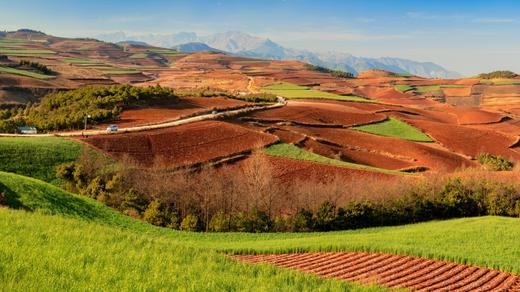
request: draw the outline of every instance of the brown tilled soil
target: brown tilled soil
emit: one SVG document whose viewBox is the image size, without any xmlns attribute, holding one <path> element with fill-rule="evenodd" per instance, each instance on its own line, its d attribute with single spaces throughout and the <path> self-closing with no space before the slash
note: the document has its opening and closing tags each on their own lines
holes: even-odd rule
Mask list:
<svg viewBox="0 0 520 292">
<path fill-rule="evenodd" d="M 86 143 L 90 144 L 119 159 L 127 158 L 135 161 L 140 165 L 147 167 L 155 167 L 168 168 L 186 166 L 227 157 L 267 145 L 278 141 L 277 137 L 269 134 L 254 131 L 237 125 L 219 121 L 203 121 L 174 127 L 135 133 L 94 136 L 82 139 Z"/>
<path fill-rule="evenodd" d="M 370 284 L 376 284 L 384 287 L 406 289 L 414 291 L 520 291 L 520 276 L 495 270 L 460 264 L 451 262 L 427 259 L 410 256 L 404 256 L 380 253 L 356 252 L 316 252 L 312 253 L 278 254 L 272 255 L 231 255 L 232 258 L 249 263 L 267 263 L 286 268 L 295 269 L 303 272 L 315 274 L 324 277 Z"/>
<path fill-rule="evenodd" d="M 281 122 L 293 122 L 311 125 L 327 125 L 348 126 L 372 123 L 385 120 L 386 116 L 382 114 L 371 113 L 351 107 L 347 105 L 309 101 L 291 102 L 285 107 L 269 110 L 255 112 L 249 115 L 249 117 L 264 121 Z"/>
<path fill-rule="evenodd" d="M 451 171 L 466 167 L 475 166 L 474 162 L 461 156 L 439 148 L 429 143 L 422 144 L 400 139 L 380 136 L 347 129 L 304 127 L 293 127 L 285 127 L 290 130 L 330 142 L 340 146 L 342 150 L 351 150 L 351 152 L 346 151 L 342 153 L 352 160 L 359 163 L 370 163 L 369 165 L 390 169 L 411 166 L 422 166 L 434 170 Z M 376 156 L 384 156 L 388 158 L 378 160 Z"/>
<path fill-rule="evenodd" d="M 509 147 L 516 143 L 518 138 L 511 135 L 507 135 L 496 131 L 472 128 L 465 126 L 449 125 L 421 120 L 410 120 L 404 120 L 414 126 L 420 129 L 426 133 L 436 141 L 448 149 L 454 152 L 473 157 L 485 152 L 496 155 L 500 155 L 508 159 L 515 161 L 520 161 L 520 154 Z"/>
</svg>

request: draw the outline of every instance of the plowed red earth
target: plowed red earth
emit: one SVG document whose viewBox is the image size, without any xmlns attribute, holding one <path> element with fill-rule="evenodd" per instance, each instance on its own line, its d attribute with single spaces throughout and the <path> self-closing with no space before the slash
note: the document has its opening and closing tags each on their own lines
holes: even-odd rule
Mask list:
<svg viewBox="0 0 520 292">
<path fill-rule="evenodd" d="M 282 121 L 289 121 L 303 124 L 322 125 L 333 125 L 348 126 L 371 123 L 385 120 L 386 116 L 382 114 L 371 113 L 344 105 L 309 101 L 301 102 L 290 102 L 287 106 L 270 110 L 260 111 L 250 114 L 250 117 L 265 121 L 271 121 L 275 122 Z"/>
<path fill-rule="evenodd" d="M 256 148 L 259 148 L 277 141 L 276 136 L 247 129 L 237 125 L 219 121 L 203 121 L 164 129 L 133 133 L 95 136 L 81 140 L 96 147 L 117 158 L 129 157 L 143 166 L 149 167 L 153 166 L 166 168 L 192 165 L 198 163 L 226 157 Z"/>
<path fill-rule="evenodd" d="M 418 291 L 520 291 L 520 276 L 495 270 L 444 261 L 433 260 L 415 257 L 380 253 L 354 252 L 324 252 L 322 253 L 307 253 L 264 255 L 232 255 L 233 258 L 249 263 L 267 263 L 286 268 L 295 269 L 303 272 L 316 274 L 320 276 L 348 281 L 353 281 L 368 284 L 376 284 L 384 287 L 406 289 Z"/>
<path fill-rule="evenodd" d="M 461 168 L 475 166 L 475 162 L 461 156 L 438 148 L 401 139 L 385 137 L 347 129 L 304 127 L 287 127 L 287 129 L 341 145 L 343 149 L 350 149 L 354 152 L 349 155 L 348 152 L 343 153 L 348 157 L 354 161 L 360 163 L 370 163 L 369 165 L 390 169 L 395 169 L 400 166 L 395 162 L 400 160 L 404 167 L 411 166 L 424 166 L 434 170 L 452 171 Z M 369 157 L 375 154 L 385 156 L 392 159 L 383 160 L 379 160 Z"/>
<path fill-rule="evenodd" d="M 284 182 L 305 181 L 307 182 L 314 181 L 325 183 L 338 178 L 345 181 L 349 181 L 355 179 L 365 179 L 369 178 L 374 179 L 388 180 L 400 176 L 391 174 L 337 166 L 312 162 L 272 156 L 266 156 L 273 170 L 273 176 Z"/>
<path fill-rule="evenodd" d="M 517 137 L 507 135 L 491 130 L 477 129 L 463 126 L 449 125 L 421 120 L 415 120 L 409 119 L 405 121 L 420 129 L 426 133 L 436 141 L 452 151 L 469 156 L 474 157 L 481 153 L 488 153 L 496 155 L 500 155 L 506 158 L 516 161 L 520 161 L 520 154 L 509 148 L 511 146 L 517 142 Z"/>
<path fill-rule="evenodd" d="M 369 98 L 374 99 L 381 102 L 394 104 L 399 105 L 415 106 L 420 107 L 432 106 L 436 105 L 436 101 L 422 97 L 414 96 L 410 94 L 406 93 L 402 93 L 397 91 L 391 87 L 365 86 L 363 87 L 356 88 L 356 93 L 362 96 Z"/>
<path fill-rule="evenodd" d="M 222 109 L 240 106 L 248 104 L 247 102 L 220 97 L 210 98 L 205 98 L 189 97 L 187 98 L 181 98 L 179 102 L 174 104 L 153 106 L 142 108 L 124 110 L 121 115 L 119 121 L 115 123 L 121 127 L 128 127 L 153 124 L 174 120 L 182 117 L 200 112 L 203 112 L 215 109 Z M 97 126 L 100 128 L 106 127 L 106 124 Z"/>
</svg>

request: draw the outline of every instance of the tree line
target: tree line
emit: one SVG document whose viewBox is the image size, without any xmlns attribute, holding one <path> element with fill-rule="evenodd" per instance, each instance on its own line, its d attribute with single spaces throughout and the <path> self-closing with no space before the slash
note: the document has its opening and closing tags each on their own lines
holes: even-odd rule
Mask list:
<svg viewBox="0 0 520 292">
<path fill-rule="evenodd" d="M 57 175 L 63 182 L 66 189 L 98 200 L 132 217 L 144 220 L 154 225 L 189 231 L 225 232 L 229 231 L 252 232 L 300 232 L 342 230 L 369 227 L 397 225 L 439 219 L 487 215 L 520 216 L 520 186 L 516 180 L 503 181 L 503 177 L 487 177 L 488 173 L 469 173 L 456 177 L 429 177 L 425 179 L 387 182 L 383 181 L 358 179 L 349 181 L 338 179 L 320 183 L 309 181 L 282 182 L 274 176 L 269 164 L 261 154 L 254 154 L 242 168 L 232 169 L 205 168 L 195 171 L 179 171 L 174 173 L 158 169 L 143 169 L 133 165 L 129 160 L 115 166 L 109 159 L 98 153 L 87 150 L 77 162 L 61 165 L 57 170 Z"/>
</svg>

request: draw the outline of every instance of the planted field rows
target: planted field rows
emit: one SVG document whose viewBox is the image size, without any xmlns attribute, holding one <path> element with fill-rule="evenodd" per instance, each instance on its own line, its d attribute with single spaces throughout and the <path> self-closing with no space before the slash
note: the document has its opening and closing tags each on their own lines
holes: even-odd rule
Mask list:
<svg viewBox="0 0 520 292">
<path fill-rule="evenodd" d="M 174 167 L 187 166 L 233 155 L 271 144 L 278 140 L 275 136 L 250 130 L 240 126 L 218 121 L 203 121 L 174 127 L 135 133 L 98 136 L 86 138 L 82 140 L 118 158 L 128 158 L 143 166 Z"/>
<path fill-rule="evenodd" d="M 328 252 L 326 253 L 305 253 L 266 255 L 234 255 L 233 258 L 250 263 L 268 263 L 278 266 L 315 274 L 325 277 L 371 284 L 377 284 L 385 287 L 407 289 L 418 291 L 520 291 L 520 276 L 495 270 L 449 262 L 421 258 L 380 253 L 356 252 Z"/>
</svg>

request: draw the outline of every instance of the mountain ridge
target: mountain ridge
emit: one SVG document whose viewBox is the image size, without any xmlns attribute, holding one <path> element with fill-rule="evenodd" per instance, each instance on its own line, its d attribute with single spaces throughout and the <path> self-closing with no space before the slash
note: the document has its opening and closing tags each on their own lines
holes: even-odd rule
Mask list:
<svg viewBox="0 0 520 292">
<path fill-rule="evenodd" d="M 229 31 L 221 33 L 217 33 L 205 36 L 200 36 L 193 32 L 182 32 L 162 35 L 158 34 L 131 35 L 121 32 L 94 36 L 102 41 L 116 42 L 128 40 L 141 41 L 158 46 L 174 48 L 178 46 L 193 43 L 202 43 L 213 49 L 231 53 L 238 56 L 277 60 L 297 60 L 306 62 L 331 69 L 347 71 L 357 74 L 365 70 L 376 69 L 384 70 L 402 74 L 410 74 L 430 78 L 460 78 L 461 75 L 432 62 L 422 62 L 401 58 L 389 57 L 371 58 L 355 56 L 349 53 L 332 51 L 321 53 L 285 47 L 267 38 L 256 37 L 240 31 Z M 198 45 L 203 50 L 203 46 Z"/>
</svg>

